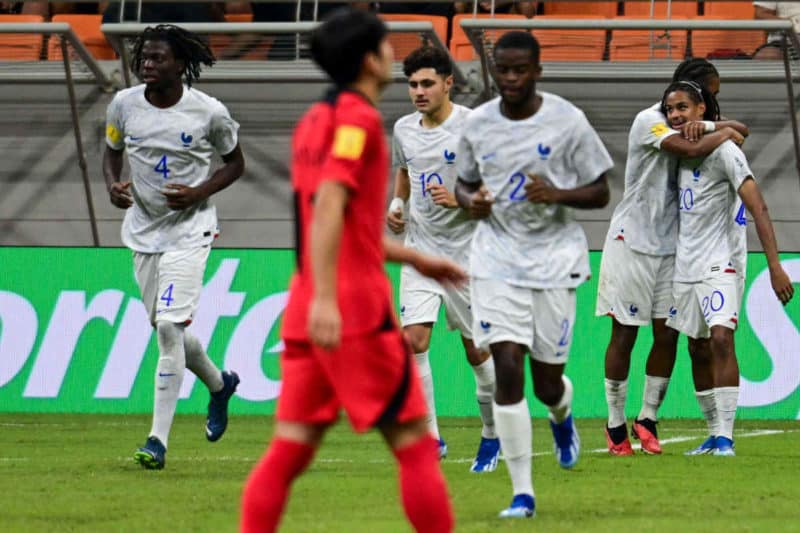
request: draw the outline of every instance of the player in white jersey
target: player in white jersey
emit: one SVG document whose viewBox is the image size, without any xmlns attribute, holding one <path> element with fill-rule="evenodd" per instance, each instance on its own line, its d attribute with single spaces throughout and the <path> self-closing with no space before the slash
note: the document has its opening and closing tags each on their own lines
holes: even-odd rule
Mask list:
<svg viewBox="0 0 800 533">
<path fill-rule="evenodd" d="M 161 25 L 146 28 L 134 45 L 132 69 L 144 83 L 117 93 L 108 108 L 103 170 L 112 203 L 126 212 L 122 228 L 122 240 L 133 252 L 135 274 L 149 318 L 156 331 L 159 351 L 156 373 L 153 423 L 147 441 L 134 455 L 136 462 L 149 469 L 164 468 L 169 433 L 186 367 L 198 376 L 211 392 L 206 428 L 207 439 L 213 442 L 220 438 L 226 429 L 228 403 L 240 380 L 235 372 L 221 372 L 209 358 L 199 340 L 184 328 L 191 323 L 201 291 L 206 262 L 211 244 L 217 233 L 217 217 L 209 197 L 232 183 L 244 172 L 244 159 L 238 143 L 238 125 L 219 101 L 190 86 L 198 76 L 202 65 L 212 66 L 215 58 L 207 45 L 195 35 L 176 26 Z M 211 157 L 215 151 L 221 155 L 224 164 L 211 175 L 210 169 Z M 130 181 L 121 181 L 124 151 L 128 154 Z"/>
<path fill-rule="evenodd" d="M 711 357 L 701 360 L 693 358 L 693 367 L 704 364 L 713 375 L 713 394 L 716 410 L 706 415 L 710 433 L 709 439 L 690 454 L 710 453 L 726 456 L 734 456 L 733 429 L 739 391 L 739 370 L 734 347 L 734 332 L 737 326 L 744 283 L 747 247 L 745 209 L 751 214 L 768 263 L 771 283 L 777 297 L 785 305 L 793 296 L 793 285 L 780 263 L 777 244 L 767 207 L 741 149 L 732 142 L 725 142 L 707 157 L 681 160 L 678 180 L 679 190 L 678 203 L 680 211 L 675 263 L 674 292 L 675 310 L 667 321 L 667 325 L 685 334 L 696 343 L 709 345 Z M 668 87 L 664 95 L 663 111 L 673 129 L 682 129 L 692 122 L 700 120 L 709 103 L 709 97 L 703 94 L 698 86 L 690 82 L 675 82 Z"/>
<path fill-rule="evenodd" d="M 469 247 L 476 223 L 457 203 L 453 194 L 456 180 L 457 140 L 469 110 L 450 101 L 450 90 L 453 83 L 451 59 L 447 53 L 434 47 L 424 46 L 412 52 L 404 61 L 404 72 L 408 78 L 409 94 L 418 111 L 398 119 L 394 127 L 393 142 L 393 164 L 397 169 L 395 177 L 395 195 L 387 215 L 388 226 L 396 234 L 406 231 L 405 244 L 411 248 L 451 258 L 467 269 L 469 260 Z M 475 347 L 472 338 L 472 314 L 468 287 L 446 287 L 416 272 L 412 267 L 404 266 L 401 271 L 400 299 L 401 321 L 414 353 L 429 408 L 429 428 L 439 443 L 440 458 L 446 455 L 447 447 L 439 432 L 436 416 L 433 378 L 429 358 L 429 349 L 433 325 L 438 317 L 440 305 L 444 304 L 448 327 L 459 330 L 468 361 L 475 375 L 477 400 L 483 425 L 480 444 L 471 468 L 471 472 L 490 472 L 496 469 L 500 444 L 495 432 L 492 405 L 495 383 L 494 364 L 489 352 Z M 408 217 L 403 213 L 408 202 Z"/>
<path fill-rule="evenodd" d="M 531 475 L 532 433 L 530 413 L 524 394 L 525 356 L 529 352 L 534 394 L 549 410 L 557 460 L 563 468 L 573 468 L 579 457 L 579 440 L 571 412 L 573 386 L 564 373 L 573 332 L 576 308 L 576 287 L 590 277 L 587 239 L 580 225 L 574 220 L 570 207 L 591 208 L 606 206 L 609 195 L 605 174 L 613 165 L 610 155 L 582 111 L 559 96 L 535 90 L 541 72 L 538 41 L 528 32 L 508 32 L 498 39 L 494 49 L 495 77 L 501 96 L 476 108 L 468 117 L 459 144 L 457 199 L 479 222 L 472 241 L 470 264 L 475 344 L 491 350 L 496 369 L 495 424 L 513 486 L 512 504 L 500 513 L 500 517 L 526 517 L 535 514 L 535 502 Z"/>
<path fill-rule="evenodd" d="M 675 362 L 678 334 L 666 325 L 672 302 L 672 283 L 678 220 L 676 173 L 678 157 L 694 157 L 706 155 L 728 139 L 741 139 L 748 129 L 736 121 L 720 121 L 717 106 L 707 108 L 708 129 L 719 130 L 705 135 L 699 130 L 707 125 L 701 122 L 681 132 L 669 127 L 658 103 L 637 114 L 629 133 L 624 194 L 612 217 L 602 255 L 596 311 L 597 316 L 612 317 L 612 331 L 605 357 L 605 387 L 609 418 L 605 430 L 609 452 L 614 455 L 630 455 L 634 453 L 628 435 L 625 412 L 630 362 L 639 327 L 652 323 L 653 342 L 647 361 L 642 407 L 632 426 L 632 434 L 641 440 L 642 450 L 647 453 L 661 454 L 656 427 L 657 411 L 664 399 Z M 673 78 L 697 81 L 710 95 L 719 91 L 720 81 L 717 70 L 706 59 L 694 58 L 679 64 Z"/>
</svg>

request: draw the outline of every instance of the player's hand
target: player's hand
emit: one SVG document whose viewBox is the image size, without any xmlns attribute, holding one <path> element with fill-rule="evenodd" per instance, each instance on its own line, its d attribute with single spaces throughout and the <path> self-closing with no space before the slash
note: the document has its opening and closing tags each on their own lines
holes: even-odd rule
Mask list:
<svg viewBox="0 0 800 533">
<path fill-rule="evenodd" d="M 485 186 L 481 186 L 478 191 L 476 191 L 469 196 L 469 205 L 465 208 L 471 218 L 481 219 L 486 218 L 490 215 L 494 199 L 491 194 Z"/>
<path fill-rule="evenodd" d="M 438 184 L 429 184 L 426 191 L 430 194 L 434 204 L 440 206 L 448 208 L 454 208 L 459 206 L 454 195 L 450 192 L 447 189 L 444 185 Z"/>
<path fill-rule="evenodd" d="M 794 288 L 791 280 L 783 268 L 779 267 L 774 270 L 770 269 L 770 279 L 772 287 L 776 295 L 783 305 L 785 305 L 792 299 L 794 292 Z"/>
<path fill-rule="evenodd" d="M 341 317 L 336 299 L 324 299 L 314 298 L 311 302 L 309 310 L 308 325 L 308 332 L 311 342 L 323 349 L 330 350 L 337 348 L 341 340 Z"/>
<path fill-rule="evenodd" d="M 419 254 L 419 256 L 414 262 L 412 266 L 420 273 L 425 276 L 433 279 L 445 285 L 462 286 L 468 279 L 467 273 L 459 266 L 455 263 L 447 259 L 423 254 Z"/>
<path fill-rule="evenodd" d="M 123 182 L 116 182 L 112 183 L 109 192 L 111 203 L 115 206 L 122 209 L 126 209 L 133 205 L 133 198 L 130 191 L 131 183 L 130 181 L 125 181 Z"/>
<path fill-rule="evenodd" d="M 392 211 L 388 211 L 387 216 L 387 224 L 389 228 L 393 233 L 398 234 L 402 233 L 405 229 L 405 221 L 403 218 L 403 213 L 402 209 Z"/>
<path fill-rule="evenodd" d="M 560 197 L 560 190 L 554 187 L 547 179 L 535 174 L 528 174 L 530 181 L 525 184 L 524 188 L 527 200 L 533 203 L 552 204 L 559 203 Z"/>
<path fill-rule="evenodd" d="M 184 185 L 172 183 L 167 185 L 162 193 L 167 199 L 167 206 L 174 210 L 180 210 L 185 209 L 205 199 L 205 197 L 198 188 L 191 187 Z"/>
<path fill-rule="evenodd" d="M 739 132 L 732 128 L 731 127 L 730 139 L 734 142 L 739 146 L 743 145 L 745 141 L 745 137 Z"/>
<path fill-rule="evenodd" d="M 692 142 L 696 142 L 700 140 L 705 133 L 705 124 L 701 121 L 691 121 L 684 124 L 681 130 L 683 137 Z"/>
</svg>

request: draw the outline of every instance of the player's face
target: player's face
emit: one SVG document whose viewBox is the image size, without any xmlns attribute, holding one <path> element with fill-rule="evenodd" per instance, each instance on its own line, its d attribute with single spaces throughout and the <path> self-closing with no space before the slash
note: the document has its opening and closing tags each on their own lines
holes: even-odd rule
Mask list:
<svg viewBox="0 0 800 533">
<path fill-rule="evenodd" d="M 380 81 L 380 85 L 385 86 L 391 84 L 393 80 L 392 70 L 394 59 L 394 51 L 392 45 L 386 37 L 380 42 L 379 52 L 377 56 L 376 67 L 376 74 Z"/>
<path fill-rule="evenodd" d="M 703 119 L 703 115 L 705 111 L 705 105 L 702 103 L 695 103 L 685 91 L 678 90 L 670 93 L 666 98 L 664 108 L 669 122 L 672 128 L 680 130 L 688 121 L 698 121 Z"/>
<path fill-rule="evenodd" d="M 417 110 L 424 114 L 435 114 L 449 97 L 449 93 L 453 80 L 452 76 L 445 77 L 436 73 L 435 68 L 422 68 L 415 72 L 409 77 L 408 84 L 409 95 Z"/>
<path fill-rule="evenodd" d="M 705 80 L 704 84 L 707 90 L 715 97 L 717 97 L 720 91 L 721 82 L 719 77 L 712 75 Z"/>
<path fill-rule="evenodd" d="M 503 101 L 509 104 L 518 104 L 527 100 L 535 90 L 535 84 L 541 73 L 541 66 L 534 61 L 530 50 L 510 48 L 502 48 L 495 51 L 495 78 Z"/>
<path fill-rule="evenodd" d="M 143 43 L 141 54 L 141 62 L 139 74 L 140 79 L 151 89 L 157 89 L 171 87 L 181 83 L 181 78 L 184 68 L 183 62 L 176 59 L 172 50 L 167 41 L 149 40 Z"/>
</svg>

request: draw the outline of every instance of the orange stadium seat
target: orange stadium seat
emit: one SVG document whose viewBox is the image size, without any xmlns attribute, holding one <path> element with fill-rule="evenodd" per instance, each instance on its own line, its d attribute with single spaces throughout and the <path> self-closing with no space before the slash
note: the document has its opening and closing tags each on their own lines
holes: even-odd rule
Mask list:
<svg viewBox="0 0 800 533">
<path fill-rule="evenodd" d="M 682 60 L 685 55 L 687 35 L 686 30 L 670 30 L 670 39 L 667 39 L 664 30 L 613 30 L 611 38 L 609 60 L 614 61 L 647 61 L 651 59 L 665 59 Z M 617 17 L 617 20 L 638 20 L 646 19 L 650 17 L 626 17 Z M 679 19 L 684 19 L 687 17 L 672 17 Z"/>
<path fill-rule="evenodd" d="M 443 45 L 447 45 L 448 20 L 445 16 L 429 15 L 407 14 L 379 14 L 384 21 L 391 22 L 417 22 L 422 21 L 431 22 L 435 32 Z M 411 52 L 423 44 L 421 37 L 417 34 L 401 33 L 389 33 L 389 39 L 394 49 L 395 60 L 402 60 Z"/>
<path fill-rule="evenodd" d="M 731 2 L 719 1 L 721 2 L 706 1 L 704 4 L 704 16 L 713 19 L 754 19 L 755 13 L 755 8 L 752 2 Z"/>
<path fill-rule="evenodd" d="M 698 30 L 691 30 L 691 50 L 692 56 L 705 58 L 714 53 L 721 54 L 733 54 L 737 49 L 750 55 L 760 46 L 765 43 L 766 38 L 764 32 L 756 30 L 744 31 Z M 718 19 L 714 17 L 701 17 L 697 19 L 709 18 Z"/>
<path fill-rule="evenodd" d="M 104 60 L 116 58 L 116 53 L 106 39 L 105 35 L 101 32 L 100 28 L 102 21 L 102 15 L 64 14 L 53 16 L 52 21 L 68 23 L 72 28 L 73 31 L 95 59 Z M 59 36 L 53 36 L 49 39 L 48 48 L 48 58 L 51 60 L 62 60 L 62 54 Z"/>
<path fill-rule="evenodd" d="M 224 16 L 226 22 L 233 23 L 248 23 L 253 22 L 253 13 L 226 13 Z"/>
<path fill-rule="evenodd" d="M 537 29 L 532 32 L 540 44 L 541 52 L 541 61 L 599 61 L 603 59 L 607 33 L 605 29 L 588 30 L 576 29 Z M 536 20 L 559 19 L 584 19 L 605 20 L 605 18 L 591 15 L 547 15 L 537 16 Z"/>
<path fill-rule="evenodd" d="M 43 41 L 43 36 L 40 34 L 0 34 L 0 60 L 13 61 L 32 61 L 40 59 L 42 51 Z M 26 15 L 4 14 L 0 16 L 0 23 L 39 23 L 43 22 L 43 18 L 38 15 Z"/>
<path fill-rule="evenodd" d="M 545 16 L 560 15 L 587 15 L 601 17 L 616 17 L 618 13 L 618 2 L 603 2 L 601 1 L 593 2 L 551 1 L 549 2 L 543 2 Z"/>
<path fill-rule="evenodd" d="M 698 5 L 696 1 L 675 0 L 670 2 L 666 0 L 655 0 L 653 8 L 654 18 L 662 19 L 667 17 L 667 8 L 669 3 L 670 18 L 689 18 L 697 16 L 698 12 Z M 647 1 L 627 1 L 624 5 L 624 16 L 650 17 L 651 9 L 651 2 Z"/>
<path fill-rule="evenodd" d="M 253 47 L 242 55 L 239 59 L 263 60 L 271 46 L 273 38 L 264 37 Z M 234 40 L 234 36 L 229 34 L 212 34 L 209 39 L 209 43 L 215 56 L 219 57 Z M 225 22 L 232 23 L 253 23 L 253 13 L 224 13 Z"/>
<path fill-rule="evenodd" d="M 472 14 L 461 14 L 453 17 L 453 31 L 449 47 L 451 55 L 454 60 L 474 60 L 479 59 L 473 47 L 459 21 L 475 18 Z M 476 18 L 485 19 L 495 18 L 498 19 L 516 19 L 527 20 L 525 16 L 521 15 L 501 14 L 495 14 L 493 18 L 490 14 L 478 14 Z M 492 30 L 487 32 L 490 36 L 490 40 L 494 41 L 506 31 Z"/>
</svg>

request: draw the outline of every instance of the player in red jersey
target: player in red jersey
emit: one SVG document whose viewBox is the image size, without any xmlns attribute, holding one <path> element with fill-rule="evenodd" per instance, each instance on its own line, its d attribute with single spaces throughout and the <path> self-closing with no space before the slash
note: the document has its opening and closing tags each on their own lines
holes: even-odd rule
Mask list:
<svg viewBox="0 0 800 533">
<path fill-rule="evenodd" d="M 295 128 L 292 151 L 292 180 L 297 211 L 297 273 L 293 276 L 282 332 L 286 347 L 281 360 L 283 385 L 278 404 L 275 434 L 267 451 L 248 478 L 243 497 L 241 531 L 274 531 L 278 525 L 293 481 L 308 466 L 326 431 L 336 420 L 340 409 L 345 411 L 354 429 L 360 433 L 376 426 L 398 460 L 402 501 L 408 518 L 416 531 L 445 532 L 453 530 L 453 518 L 445 481 L 439 467 L 436 440 L 427 432 L 425 400 L 411 354 L 394 317 L 391 288 L 383 267 L 385 259 L 410 263 L 420 272 L 445 283 L 463 282 L 467 277 L 454 262 L 428 257 L 383 237 L 384 200 L 388 183 L 389 157 L 380 114 L 374 106 L 390 80 L 393 55 L 385 25 L 371 13 L 343 7 L 331 14 L 312 36 L 311 49 L 315 62 L 330 76 L 337 89 L 311 108 Z"/>
</svg>

